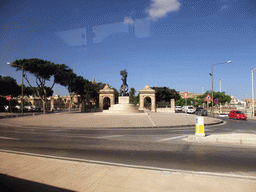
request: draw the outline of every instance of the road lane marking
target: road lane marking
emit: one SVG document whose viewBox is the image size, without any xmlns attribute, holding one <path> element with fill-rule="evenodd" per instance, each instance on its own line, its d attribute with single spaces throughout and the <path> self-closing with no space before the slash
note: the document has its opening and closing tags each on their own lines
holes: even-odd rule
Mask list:
<svg viewBox="0 0 256 192">
<path fill-rule="evenodd" d="M 165 141 L 178 139 L 181 138 L 187 137 L 189 135 L 181 135 L 183 136 L 172 137 L 163 139 L 157 140 L 157 142 L 161 142 Z"/>
<path fill-rule="evenodd" d="M 105 136 L 95 137 L 98 138 L 104 138 L 102 139 L 107 138 L 120 137 L 125 136 L 123 135 L 108 135 L 110 136 Z"/>
<path fill-rule="evenodd" d="M 4 139 L 13 140 L 21 140 L 17 138 L 5 137 L 0 136 L 0 139 Z"/>
<path fill-rule="evenodd" d="M 11 153 L 23 155 L 34 156 L 34 157 L 49 158 L 59 160 L 73 161 L 78 162 L 88 163 L 99 164 L 109 166 L 114 166 L 127 168 L 144 169 L 154 171 L 163 171 L 166 175 L 166 172 L 175 173 L 188 174 L 205 175 L 209 176 L 226 177 L 242 179 L 245 179 L 256 180 L 256 176 L 250 176 L 234 174 L 226 173 L 210 172 L 198 171 L 194 171 L 177 169 L 163 168 L 148 166 L 138 165 L 126 164 L 109 162 L 105 161 L 101 161 L 84 159 L 76 158 L 62 157 L 47 155 L 37 154 L 35 153 L 23 152 L 8 150 L 0 149 L 0 152 Z"/>
<path fill-rule="evenodd" d="M 147 116 L 150 121 L 152 125 L 152 126 L 156 126 L 156 125 L 153 121 L 149 116 L 148 114 Z"/>
</svg>

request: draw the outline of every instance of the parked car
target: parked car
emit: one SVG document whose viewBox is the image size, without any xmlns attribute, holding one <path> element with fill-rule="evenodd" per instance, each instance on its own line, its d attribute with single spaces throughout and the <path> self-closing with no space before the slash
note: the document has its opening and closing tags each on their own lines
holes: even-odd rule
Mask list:
<svg viewBox="0 0 256 192">
<path fill-rule="evenodd" d="M 41 107 L 39 106 L 32 105 L 31 107 L 33 111 L 41 111 Z"/>
<path fill-rule="evenodd" d="M 32 111 L 32 110 L 31 106 L 24 106 L 24 111 Z"/>
<path fill-rule="evenodd" d="M 182 112 L 182 107 L 180 106 L 176 106 L 175 109 L 176 112 Z"/>
<path fill-rule="evenodd" d="M 196 110 L 195 114 L 198 115 L 203 116 L 207 116 L 208 114 L 207 110 L 203 109 L 199 109 L 197 110 Z"/>
<path fill-rule="evenodd" d="M 194 107 L 190 106 L 188 106 L 187 111 L 187 113 L 191 113 L 191 114 L 195 112 L 195 111 Z"/>
<path fill-rule="evenodd" d="M 201 107 L 197 107 L 195 112 L 196 114 L 198 110 L 199 111 L 205 108 Z"/>
<path fill-rule="evenodd" d="M 239 110 L 233 110 L 231 111 L 230 111 L 228 115 L 230 119 L 231 118 L 245 120 L 247 119 L 246 115 L 241 111 Z"/>
</svg>

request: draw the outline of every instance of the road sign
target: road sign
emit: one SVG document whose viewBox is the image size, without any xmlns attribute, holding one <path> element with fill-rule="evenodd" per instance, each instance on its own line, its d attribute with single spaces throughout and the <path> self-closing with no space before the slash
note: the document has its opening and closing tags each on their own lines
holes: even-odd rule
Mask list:
<svg viewBox="0 0 256 192">
<path fill-rule="evenodd" d="M 191 101 L 191 104 L 193 104 L 193 101 Z"/>
<path fill-rule="evenodd" d="M 7 96 L 6 99 L 8 101 L 12 100 L 11 99 L 11 96 Z"/>
<path fill-rule="evenodd" d="M 212 101 L 212 97 L 211 99 L 210 94 L 208 94 L 204 100 L 205 101 Z"/>
<path fill-rule="evenodd" d="M 188 93 L 189 92 L 184 92 L 185 101 L 186 99 L 187 101 Z"/>
<path fill-rule="evenodd" d="M 214 103 L 217 104 L 218 104 L 219 100 L 218 99 L 214 99 Z"/>
</svg>

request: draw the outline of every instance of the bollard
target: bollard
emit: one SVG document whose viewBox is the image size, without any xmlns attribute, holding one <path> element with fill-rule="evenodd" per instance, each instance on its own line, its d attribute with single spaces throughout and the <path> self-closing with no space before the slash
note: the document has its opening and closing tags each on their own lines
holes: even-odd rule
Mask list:
<svg viewBox="0 0 256 192">
<path fill-rule="evenodd" d="M 202 117 L 196 117 L 196 128 L 195 135 L 197 136 L 201 136 L 205 137 L 204 126 L 204 118 Z"/>
</svg>

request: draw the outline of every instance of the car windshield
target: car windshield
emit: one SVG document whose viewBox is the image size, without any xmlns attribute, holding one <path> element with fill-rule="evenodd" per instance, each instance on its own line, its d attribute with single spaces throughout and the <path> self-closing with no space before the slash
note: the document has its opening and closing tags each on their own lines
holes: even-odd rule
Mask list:
<svg viewBox="0 0 256 192">
<path fill-rule="evenodd" d="M 188 109 L 193 109 L 193 107 L 188 107 Z"/>
<path fill-rule="evenodd" d="M 244 114 L 244 113 L 240 111 L 236 111 L 237 114 Z"/>
</svg>

